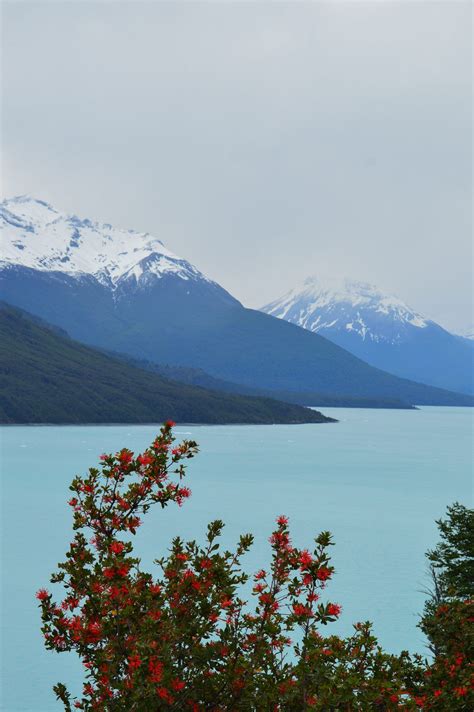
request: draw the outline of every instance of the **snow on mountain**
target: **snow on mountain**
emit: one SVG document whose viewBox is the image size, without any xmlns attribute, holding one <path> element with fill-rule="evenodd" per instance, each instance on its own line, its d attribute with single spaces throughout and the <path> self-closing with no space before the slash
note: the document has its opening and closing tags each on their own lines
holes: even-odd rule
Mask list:
<svg viewBox="0 0 474 712">
<path fill-rule="evenodd" d="M 396 343 L 403 339 L 407 327 L 415 327 L 423 330 L 431 323 L 397 297 L 386 294 L 373 285 L 346 278 L 338 279 L 323 279 L 319 277 L 310 277 L 299 287 L 292 290 L 280 298 L 262 307 L 263 311 L 276 317 L 284 319 L 314 332 L 329 332 L 344 331 L 365 340 L 379 342 Z"/>
<path fill-rule="evenodd" d="M 310 277 L 302 285 L 262 308 L 264 312 L 297 325 L 325 337 L 370 364 L 390 373 L 406 378 L 465 393 L 474 392 L 472 342 L 450 333 L 434 322 L 425 318 L 397 297 L 388 294 L 373 285 L 350 279 L 330 279 L 318 277 Z"/>
<path fill-rule="evenodd" d="M 469 340 L 474 341 L 474 324 L 471 324 L 471 326 L 459 333 L 459 336 Z"/>
<path fill-rule="evenodd" d="M 202 280 L 211 283 L 204 275 L 188 262 L 168 250 L 160 240 L 147 233 L 118 229 L 106 223 L 100 223 L 59 212 L 46 202 L 27 196 L 20 196 L 4 200 L 0 205 L 0 221 L 2 236 L 2 247 L 0 259 L 0 269 L 16 266 L 26 267 L 45 272 L 62 272 L 71 276 L 92 275 L 102 284 L 114 290 L 123 281 L 134 280 L 137 285 L 145 284 L 149 279 L 172 275 L 183 280 Z"/>
</svg>

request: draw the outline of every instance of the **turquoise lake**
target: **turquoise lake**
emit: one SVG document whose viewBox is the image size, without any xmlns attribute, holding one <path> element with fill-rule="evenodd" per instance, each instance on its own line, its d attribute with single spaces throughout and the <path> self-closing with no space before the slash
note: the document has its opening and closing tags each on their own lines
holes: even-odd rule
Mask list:
<svg viewBox="0 0 474 712">
<path fill-rule="evenodd" d="M 232 546 L 241 532 L 253 532 L 257 540 L 246 560 L 248 571 L 259 569 L 269 558 L 268 538 L 277 514 L 289 515 L 294 543 L 311 547 L 314 535 L 327 528 L 334 534 L 333 561 L 337 573 L 326 591 L 327 598 L 343 605 L 342 619 L 322 632 L 350 633 L 352 622 L 370 619 L 382 645 L 391 652 L 407 649 L 426 654 L 425 642 L 416 625 L 425 598 L 422 589 L 428 585 L 424 553 L 438 541 L 435 519 L 443 515 L 447 504 L 457 500 L 470 505 L 472 498 L 473 459 L 472 455 L 473 409 L 428 407 L 415 411 L 344 409 L 322 409 L 341 421 L 336 424 L 287 426 L 176 426 L 176 437 L 197 439 L 201 451 L 197 458 L 189 462 L 187 482 L 194 494 L 184 506 L 149 513 L 135 540 L 145 567 L 164 551 L 174 534 L 202 540 L 207 522 L 220 517 L 226 522 L 223 542 Z M 126 446 L 137 452 L 149 445 L 158 428 L 153 426 L 14 427 L 1 429 L 2 501 L 2 710 L 51 712 L 60 709 L 50 688 L 57 680 L 68 684 L 72 692 L 80 691 L 81 667 L 71 654 L 58 655 L 44 651 L 35 591 L 42 586 L 49 587 L 49 575 L 63 558 L 72 532 L 68 485 L 73 476 L 96 464 L 99 454 Z"/>
</svg>

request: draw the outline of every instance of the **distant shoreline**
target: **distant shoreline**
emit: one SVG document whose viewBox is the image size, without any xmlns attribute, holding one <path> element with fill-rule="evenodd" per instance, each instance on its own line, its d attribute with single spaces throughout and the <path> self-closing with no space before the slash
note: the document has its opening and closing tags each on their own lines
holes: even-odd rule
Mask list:
<svg viewBox="0 0 474 712">
<path fill-rule="evenodd" d="M 132 427 L 153 426 L 160 427 L 164 424 L 160 421 L 155 422 L 112 422 L 68 423 L 64 422 L 60 423 L 54 422 L 49 423 L 37 422 L 32 422 L 0 423 L 0 428 L 7 427 L 91 427 L 105 427 L 128 426 Z M 325 416 L 326 420 L 316 422 L 272 423 L 218 423 L 196 422 L 176 422 L 176 426 L 183 427 L 261 427 L 310 425 L 311 426 L 335 423 L 340 422 L 336 419 Z"/>
</svg>

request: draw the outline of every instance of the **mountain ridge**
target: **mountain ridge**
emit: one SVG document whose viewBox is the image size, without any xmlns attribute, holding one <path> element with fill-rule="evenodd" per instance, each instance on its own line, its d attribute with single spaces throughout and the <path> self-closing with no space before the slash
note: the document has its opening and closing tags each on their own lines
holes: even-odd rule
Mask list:
<svg viewBox="0 0 474 712">
<path fill-rule="evenodd" d="M 384 340 L 395 342 L 400 339 L 400 334 L 389 334 L 368 330 L 363 321 L 339 323 L 344 317 L 344 310 L 335 314 L 327 321 L 320 319 L 325 307 L 328 311 L 335 310 L 336 305 L 347 305 L 352 310 L 368 310 L 385 316 L 390 315 L 391 319 L 401 327 L 406 324 L 422 329 L 427 328 L 431 321 L 423 317 L 396 296 L 384 292 L 374 284 L 348 278 L 323 280 L 319 277 L 313 276 L 306 279 L 301 286 L 293 289 L 280 298 L 262 307 L 263 311 L 279 318 L 284 318 L 311 331 L 317 332 L 337 326 L 356 333 L 363 339 L 370 338 L 375 341 Z M 347 318 L 351 316 L 348 309 Z M 295 312 L 299 310 L 298 318 Z"/>
<path fill-rule="evenodd" d="M 208 278 L 188 261 L 176 255 L 164 245 L 162 241 L 150 234 L 128 229 L 115 228 L 109 223 L 103 223 L 60 212 L 47 202 L 25 195 L 4 200 L 0 205 L 0 217 L 5 235 L 0 264 L 3 268 L 11 266 L 20 266 L 46 272 L 57 272 L 73 276 L 91 275 L 99 282 L 113 291 L 118 290 L 125 283 L 131 281 L 137 286 L 146 286 L 147 279 L 171 274 L 184 281 L 201 280 L 221 290 L 221 286 Z M 47 243 L 40 237 L 45 231 L 48 236 Z M 227 293 L 230 299 L 237 301 Z"/>
<path fill-rule="evenodd" d="M 165 247 L 146 233 L 118 230 L 106 224 L 103 235 L 101 224 L 79 218 L 59 217 L 57 211 L 50 215 L 51 208 L 26 197 L 2 204 L 8 213 L 3 229 L 10 248 L 6 259 L 0 265 L 0 277 L 3 299 L 64 329 L 75 339 L 96 348 L 113 350 L 136 358 L 183 367 L 201 368 L 215 378 L 273 392 L 311 393 L 360 399 L 381 399 L 416 404 L 472 405 L 472 398 L 395 377 L 371 366 L 324 337 L 258 311 L 246 308 L 222 287 L 173 254 L 173 270 L 167 262 L 162 270 L 153 259 L 150 266 L 146 259 Z M 90 255 L 104 258 L 91 266 Z M 139 262 L 142 273 L 130 275 Z M 120 255 L 124 243 L 129 254 Z M 67 251 L 74 250 L 73 259 Z"/>
<path fill-rule="evenodd" d="M 334 280 L 311 276 L 299 286 L 261 308 L 263 312 L 285 320 L 325 337 L 376 367 L 398 376 L 470 394 L 474 393 L 472 344 L 458 335 L 452 334 L 432 320 L 424 317 L 400 299 L 385 292 L 374 285 L 346 278 Z"/>
</svg>

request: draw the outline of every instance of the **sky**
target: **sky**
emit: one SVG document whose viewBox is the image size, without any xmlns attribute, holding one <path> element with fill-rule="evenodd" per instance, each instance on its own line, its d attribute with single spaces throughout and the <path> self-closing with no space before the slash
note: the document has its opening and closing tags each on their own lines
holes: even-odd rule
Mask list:
<svg viewBox="0 0 474 712">
<path fill-rule="evenodd" d="M 52 203 L 58 209 L 153 234 L 231 292 L 247 306 L 258 307 L 281 295 L 312 274 L 346 275 L 373 283 L 399 296 L 423 314 L 458 332 L 472 324 L 472 137 L 471 3 L 454 0 L 439 1 L 303 2 L 140 2 L 62 0 L 45 2 L 14 0 L 2 3 L 2 195 L 29 194 Z"/>
</svg>

